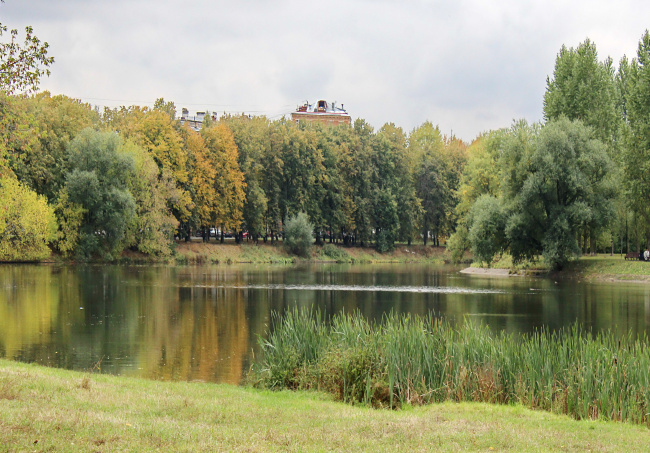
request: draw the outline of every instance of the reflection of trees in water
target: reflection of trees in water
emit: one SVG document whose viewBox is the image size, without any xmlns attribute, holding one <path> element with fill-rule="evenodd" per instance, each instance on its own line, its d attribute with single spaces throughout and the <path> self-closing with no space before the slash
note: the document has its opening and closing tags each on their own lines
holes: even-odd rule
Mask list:
<svg viewBox="0 0 650 453">
<path fill-rule="evenodd" d="M 551 280 L 510 278 L 496 279 L 468 278 L 444 269 L 426 266 L 392 265 L 316 265 L 296 268 L 288 266 L 208 266 L 204 267 L 96 266 L 61 267 L 55 266 L 0 266 L 0 354 L 16 359 L 85 370 L 102 359 L 102 371 L 164 379 L 240 382 L 250 363 L 252 350 L 257 351 L 257 336 L 267 333 L 272 311 L 283 312 L 295 306 L 319 308 L 324 315 L 357 310 L 369 319 L 380 320 L 383 315 L 390 312 L 425 315 L 432 311 L 454 323 L 469 321 L 488 325 L 493 331 L 528 332 L 542 325 L 554 330 L 572 324 L 577 320 L 595 330 L 612 330 L 616 334 L 647 332 L 650 328 L 650 289 L 642 285 L 557 283 Z M 501 290 L 499 294 L 431 293 L 318 289 L 325 285 L 367 286 L 454 287 Z M 311 286 L 315 289 L 287 290 L 291 285 Z M 284 285 L 282 290 L 267 285 Z"/>
<path fill-rule="evenodd" d="M 79 294 L 75 273 L 66 268 L 52 266 L 2 265 L 0 269 L 0 353 L 9 358 L 42 362 L 48 364 L 58 364 L 65 352 L 45 347 L 52 342 L 52 337 L 70 339 L 72 324 L 83 319 L 83 311 L 79 309 Z M 47 360 L 47 355 L 53 355 L 51 361 Z"/>
<path fill-rule="evenodd" d="M 145 376 L 159 379 L 217 381 L 235 383 L 241 382 L 244 359 L 249 349 L 249 337 L 243 301 L 240 295 L 218 288 L 202 286 L 192 277 L 189 282 L 174 278 L 171 282 L 168 276 L 161 275 L 160 280 L 145 288 L 135 287 L 130 299 L 134 301 L 148 301 L 140 306 L 137 340 L 139 347 L 137 365 Z"/>
</svg>

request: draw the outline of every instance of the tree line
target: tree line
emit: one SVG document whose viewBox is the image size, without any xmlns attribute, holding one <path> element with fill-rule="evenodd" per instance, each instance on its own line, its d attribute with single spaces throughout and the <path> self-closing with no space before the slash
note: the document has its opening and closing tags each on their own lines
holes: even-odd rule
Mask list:
<svg viewBox="0 0 650 453">
<path fill-rule="evenodd" d="M 588 39 L 574 48 L 562 47 L 557 56 L 553 76 L 548 78 L 544 100 L 544 123 L 538 125 L 516 120 L 510 128 L 488 133 L 480 138 L 482 144 L 472 148 L 460 183 L 457 213 L 460 219 L 456 230 L 450 241 L 451 249 L 456 258 L 468 247 L 479 260 L 489 264 L 498 254 L 509 253 L 516 262 L 544 257 L 553 268 L 560 269 L 574 256 L 599 251 L 636 252 L 650 244 L 650 36 L 647 30 L 639 41 L 636 58 L 622 58 L 617 69 L 609 57 L 600 62 L 595 44 Z"/>
<path fill-rule="evenodd" d="M 170 255 L 174 238 L 181 239 L 200 232 L 207 236 L 211 228 L 233 232 L 240 241 L 245 230 L 252 239 L 275 241 L 288 218 L 304 212 L 313 226 L 317 242 L 329 241 L 362 246 L 374 244 L 381 251 L 390 250 L 397 241 L 431 240 L 439 244 L 439 238 L 454 231 L 456 194 L 468 148 L 461 140 L 443 136 L 439 129 L 427 121 L 409 134 L 389 123 L 377 131 L 361 119 L 352 126 L 330 127 L 247 116 L 224 116 L 216 121 L 208 115 L 198 133 L 175 117 L 175 104 L 159 99 L 152 108 L 124 107 L 100 112 L 76 99 L 44 93 L 28 96 L 0 95 L 0 180 L 5 207 L 0 235 L 0 259 L 37 259 L 49 254 L 47 244 L 63 256 L 81 258 L 101 257 L 109 260 L 128 248 L 152 255 Z"/>
<path fill-rule="evenodd" d="M 318 244 L 326 241 L 391 250 L 397 242 L 447 243 L 453 259 L 460 259 L 469 248 L 479 260 L 490 263 L 500 254 L 509 253 L 516 262 L 544 257 L 554 269 L 583 252 L 636 250 L 650 243 L 650 36 L 646 30 L 639 43 L 635 59 L 623 58 L 616 69 L 611 59 L 599 60 L 596 45 L 587 39 L 575 48 L 561 47 L 544 96 L 544 122 L 532 124 L 520 119 L 507 128 L 485 132 L 468 144 L 455 137 L 445 136 L 429 121 L 408 132 L 389 122 L 377 130 L 360 118 L 349 126 L 332 127 L 259 117 L 225 115 L 215 121 L 209 114 L 198 132 L 177 118 L 175 104 L 159 98 L 152 108 L 132 106 L 100 111 L 75 99 L 43 93 L 15 95 L 4 85 L 0 98 L 0 260 L 40 259 L 52 249 L 66 257 L 111 259 L 128 248 L 156 256 L 170 255 L 175 241 L 200 232 L 207 238 L 211 229 L 232 232 L 239 242 L 246 231 L 249 238 L 276 241 L 288 219 L 305 213 Z"/>
</svg>

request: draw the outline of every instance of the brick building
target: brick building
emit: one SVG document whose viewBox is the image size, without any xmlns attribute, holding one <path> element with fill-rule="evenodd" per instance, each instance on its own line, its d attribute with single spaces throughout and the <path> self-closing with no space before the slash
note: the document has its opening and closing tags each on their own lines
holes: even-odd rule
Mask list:
<svg viewBox="0 0 650 453">
<path fill-rule="evenodd" d="M 330 103 L 324 100 L 320 100 L 314 104 L 307 102 L 303 105 L 298 107 L 296 111 L 291 114 L 292 121 L 296 122 L 305 121 L 311 123 L 317 122 L 329 125 L 351 124 L 351 118 L 343 107 L 343 103 L 340 107 L 336 106 L 336 102 Z"/>
</svg>

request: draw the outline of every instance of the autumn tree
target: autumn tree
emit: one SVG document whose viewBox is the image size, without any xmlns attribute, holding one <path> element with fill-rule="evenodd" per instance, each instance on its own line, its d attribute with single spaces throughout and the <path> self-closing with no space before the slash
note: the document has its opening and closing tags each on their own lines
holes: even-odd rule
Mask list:
<svg viewBox="0 0 650 453">
<path fill-rule="evenodd" d="M 50 255 L 49 243 L 56 238 L 56 220 L 53 210 L 48 204 L 46 199 L 23 185 L 13 177 L 0 177 L 0 226 L 0 261 L 35 261 L 43 259 Z"/>
<path fill-rule="evenodd" d="M 268 205 L 268 199 L 264 189 L 267 170 L 264 165 L 265 157 L 269 154 L 270 140 L 270 126 L 268 120 L 263 117 L 251 117 L 244 115 L 238 116 L 228 116 L 221 120 L 226 122 L 233 133 L 239 156 L 238 160 L 240 168 L 244 175 L 246 185 L 245 190 L 245 196 L 246 200 L 243 209 L 243 217 L 246 228 L 252 237 L 257 239 L 258 234 L 264 233 L 266 228 L 265 221 Z"/>
<path fill-rule="evenodd" d="M 222 233 L 226 230 L 232 230 L 239 231 L 243 218 L 242 212 L 245 199 L 245 185 L 244 176 L 239 167 L 238 160 L 238 150 L 232 133 L 225 122 L 219 122 L 209 127 L 205 127 L 200 131 L 207 150 L 207 159 L 215 171 L 213 190 L 217 200 L 212 211 L 212 224 L 221 227 Z"/>
<path fill-rule="evenodd" d="M 180 123 L 171 116 L 171 107 L 162 98 L 156 101 L 157 107 L 153 109 L 136 107 L 105 110 L 102 119 L 106 126 L 120 133 L 125 139 L 129 139 L 146 150 L 151 155 L 158 166 L 160 178 L 166 173 L 171 176 L 177 189 L 177 196 L 169 200 L 172 211 L 179 222 L 187 222 L 191 215 L 193 204 L 189 191 L 188 154 L 183 142 Z"/>
<path fill-rule="evenodd" d="M 127 142 L 118 149 L 120 156 L 133 161 L 134 165 L 133 177 L 127 179 L 127 187 L 135 202 L 135 216 L 128 225 L 127 237 L 125 243 L 134 245 L 141 253 L 159 256 L 169 256 L 172 251 L 171 246 L 178 223 L 170 209 L 171 200 L 179 196 L 173 177 L 167 169 L 163 169 L 162 175 L 159 174 L 159 169 L 153 158 L 145 150 L 131 142 Z"/>
<path fill-rule="evenodd" d="M 191 175 L 189 191 L 193 201 L 193 212 L 190 223 L 202 229 L 204 240 L 208 240 L 209 236 L 209 229 L 210 225 L 214 225 L 214 215 L 219 201 L 217 192 L 214 189 L 215 183 L 216 169 L 207 149 L 205 141 L 200 133 L 193 130 L 186 126 L 183 132 L 185 146 L 187 150 L 189 158 L 189 174 Z M 191 227 L 188 225 L 184 230 L 184 234 L 189 236 Z"/>
</svg>

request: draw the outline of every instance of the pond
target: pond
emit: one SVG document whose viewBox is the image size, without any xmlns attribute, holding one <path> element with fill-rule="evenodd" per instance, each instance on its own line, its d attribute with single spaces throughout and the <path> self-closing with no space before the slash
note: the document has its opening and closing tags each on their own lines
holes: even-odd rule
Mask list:
<svg viewBox="0 0 650 453">
<path fill-rule="evenodd" d="M 301 266 L 241 265 L 223 266 L 110 266 L 0 265 L 0 357 L 57 367 L 158 379 L 239 383 L 245 376 L 258 349 L 258 338 L 267 332 L 273 311 L 281 313 L 293 307 L 317 308 L 324 314 L 359 311 L 369 319 L 379 319 L 387 312 L 426 314 L 432 311 L 454 323 L 465 322 L 484 323 L 493 331 L 528 332 L 541 327 L 559 329 L 577 322 L 594 331 L 611 330 L 618 335 L 646 335 L 650 330 L 650 286 L 640 284 L 559 282 L 542 278 L 503 278 L 466 276 L 453 267 L 426 265 L 367 265 L 312 264 Z"/>
</svg>

